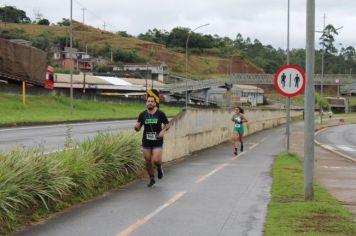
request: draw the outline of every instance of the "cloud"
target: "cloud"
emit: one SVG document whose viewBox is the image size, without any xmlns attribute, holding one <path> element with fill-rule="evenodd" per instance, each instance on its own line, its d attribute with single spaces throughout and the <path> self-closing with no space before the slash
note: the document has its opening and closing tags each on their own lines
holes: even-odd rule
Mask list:
<svg viewBox="0 0 356 236">
<path fill-rule="evenodd" d="M 286 48 L 287 24 L 287 1 L 275 0 L 264 1 L 258 0 L 189 0 L 172 1 L 154 0 L 149 1 L 145 0 L 122 0 L 118 1 L 110 0 L 99 1 L 95 0 L 73 0 L 73 18 L 82 22 L 82 7 L 88 8 L 85 12 L 85 22 L 95 27 L 103 28 L 104 21 L 110 31 L 126 31 L 131 34 L 137 35 L 153 28 L 169 30 L 177 26 L 192 28 L 207 23 L 211 24 L 207 27 L 201 28 L 197 32 L 213 35 L 217 34 L 222 37 L 227 36 L 233 39 L 240 32 L 244 38 L 249 36 L 252 40 L 256 38 L 264 44 L 269 44 L 275 47 Z M 354 12 L 356 8 L 356 1 L 344 0 L 324 0 L 316 2 L 315 22 L 316 30 L 322 29 L 323 23 L 323 14 L 326 13 L 326 21 L 337 27 L 344 26 L 336 40 L 344 45 L 356 46 L 353 34 L 353 26 L 356 22 L 356 16 Z M 14 6 L 27 12 L 27 15 L 34 19 L 33 10 L 37 9 L 54 24 L 64 18 L 70 18 L 70 0 L 56 2 L 43 0 L 29 0 L 25 1 L 13 0 L 5 0 L 5 4 Z M 305 47 L 306 17 L 306 1 L 290 1 L 290 42 L 291 48 L 300 48 Z M 320 35 L 316 34 L 316 45 Z"/>
</svg>

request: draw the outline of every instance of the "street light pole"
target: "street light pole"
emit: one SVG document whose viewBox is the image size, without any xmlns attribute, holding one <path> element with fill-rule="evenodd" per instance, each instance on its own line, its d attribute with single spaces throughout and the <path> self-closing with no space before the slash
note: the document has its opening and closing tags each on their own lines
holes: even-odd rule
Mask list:
<svg viewBox="0 0 356 236">
<path fill-rule="evenodd" d="M 314 45 L 315 41 L 315 0 L 307 0 L 307 9 L 306 32 L 306 79 L 307 77 L 305 93 L 304 95 L 305 99 L 304 112 L 305 110 L 304 133 L 304 198 L 307 200 L 312 200 L 314 196 L 314 129 L 314 106 L 315 102 L 314 93 L 314 75 L 315 53 L 315 49 Z"/>
<path fill-rule="evenodd" d="M 74 66 L 74 64 L 72 52 L 73 36 L 72 16 L 72 12 L 73 0 L 71 0 L 70 3 L 70 59 L 73 63 L 73 65 L 70 65 L 70 113 L 72 116 L 73 112 L 73 70 L 72 66 Z"/>
<path fill-rule="evenodd" d="M 289 153 L 290 145 L 290 106 L 291 102 L 290 101 L 290 97 L 287 97 L 287 101 L 286 118 L 287 118 L 286 125 L 287 146 L 286 149 L 287 153 Z M 290 51 L 289 46 L 290 36 L 290 28 L 289 30 L 290 22 L 290 0 L 288 0 L 287 26 L 287 65 L 291 64 L 290 63 Z"/>
<path fill-rule="evenodd" d="M 198 29 L 199 28 L 204 27 L 210 25 L 208 24 L 203 24 L 205 25 L 201 25 L 192 30 L 189 31 L 188 36 L 186 42 L 186 56 L 185 54 L 186 58 L 185 68 L 186 80 L 186 104 L 185 106 L 187 110 L 188 104 L 188 44 L 191 33 Z"/>
</svg>

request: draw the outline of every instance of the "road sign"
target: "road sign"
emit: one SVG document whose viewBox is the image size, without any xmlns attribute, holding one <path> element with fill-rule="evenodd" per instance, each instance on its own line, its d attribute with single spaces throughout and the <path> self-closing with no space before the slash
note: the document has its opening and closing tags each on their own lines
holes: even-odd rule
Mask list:
<svg viewBox="0 0 356 236">
<path fill-rule="evenodd" d="M 304 73 L 302 69 L 296 66 L 292 65 L 286 65 L 288 66 L 281 67 L 277 72 L 274 77 L 274 84 L 278 92 L 284 96 L 291 97 L 295 96 L 299 94 L 304 90 L 306 82 L 306 78 Z"/>
</svg>

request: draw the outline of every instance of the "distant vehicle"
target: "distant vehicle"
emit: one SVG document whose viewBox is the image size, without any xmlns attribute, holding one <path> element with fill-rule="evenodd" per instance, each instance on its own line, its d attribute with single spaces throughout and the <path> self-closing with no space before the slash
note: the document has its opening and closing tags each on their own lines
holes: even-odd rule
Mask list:
<svg viewBox="0 0 356 236">
<path fill-rule="evenodd" d="M 45 84 L 45 88 L 50 89 L 54 90 L 52 89 L 56 88 L 54 86 L 54 76 L 55 78 L 54 72 L 54 68 L 51 66 L 47 66 L 47 69 L 45 81 L 44 86 Z"/>
<path fill-rule="evenodd" d="M 20 82 L 24 81 L 27 83 L 32 84 L 38 86 L 42 86 L 50 89 L 54 89 L 53 82 L 54 76 L 54 72 L 53 67 L 47 65 L 47 53 L 39 49 L 0 38 L 0 79 L 5 80 L 9 82 Z"/>
</svg>

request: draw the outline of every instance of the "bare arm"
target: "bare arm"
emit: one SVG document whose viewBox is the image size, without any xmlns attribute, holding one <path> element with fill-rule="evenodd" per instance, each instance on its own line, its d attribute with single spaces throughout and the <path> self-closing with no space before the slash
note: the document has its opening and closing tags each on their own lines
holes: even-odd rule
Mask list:
<svg viewBox="0 0 356 236">
<path fill-rule="evenodd" d="M 166 131 L 169 130 L 170 126 L 170 123 L 166 123 L 168 124 L 165 124 L 163 128 L 159 134 L 159 138 L 160 136 L 162 138 L 165 134 Z"/>
<path fill-rule="evenodd" d="M 135 126 L 134 127 L 135 131 L 138 131 L 136 132 L 140 131 L 141 127 L 142 127 L 141 122 L 137 122 Z"/>
<path fill-rule="evenodd" d="M 245 123 L 248 123 L 248 121 L 246 117 L 245 116 L 244 114 L 242 117 L 242 118 Z"/>
</svg>

